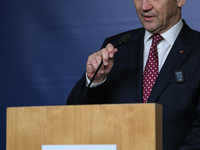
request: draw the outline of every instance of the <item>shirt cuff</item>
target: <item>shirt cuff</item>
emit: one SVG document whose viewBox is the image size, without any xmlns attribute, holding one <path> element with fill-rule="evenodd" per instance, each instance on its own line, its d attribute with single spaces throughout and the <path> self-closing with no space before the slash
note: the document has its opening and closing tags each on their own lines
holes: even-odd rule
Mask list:
<svg viewBox="0 0 200 150">
<path fill-rule="evenodd" d="M 99 86 L 105 82 L 107 78 L 107 76 L 102 82 L 98 83 L 92 83 L 90 86 L 90 88 Z M 87 76 L 87 71 L 86 73 L 86 84 L 87 88 L 90 82 L 89 78 Z"/>
</svg>

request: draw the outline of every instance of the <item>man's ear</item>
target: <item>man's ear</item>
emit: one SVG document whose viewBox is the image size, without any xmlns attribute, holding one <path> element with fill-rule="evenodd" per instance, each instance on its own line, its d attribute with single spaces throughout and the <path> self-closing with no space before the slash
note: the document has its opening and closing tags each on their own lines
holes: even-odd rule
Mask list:
<svg viewBox="0 0 200 150">
<path fill-rule="evenodd" d="M 184 3 L 185 5 L 186 0 L 177 0 L 177 6 L 181 8 L 182 6 L 183 8 Z"/>
</svg>

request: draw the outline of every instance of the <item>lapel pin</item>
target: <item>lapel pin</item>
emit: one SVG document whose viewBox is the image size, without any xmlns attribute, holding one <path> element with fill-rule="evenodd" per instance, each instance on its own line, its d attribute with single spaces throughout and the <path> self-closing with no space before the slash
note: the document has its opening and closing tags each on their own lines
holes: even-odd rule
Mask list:
<svg viewBox="0 0 200 150">
<path fill-rule="evenodd" d="M 185 52 L 183 51 L 182 49 L 180 52 L 181 54 Z"/>
</svg>

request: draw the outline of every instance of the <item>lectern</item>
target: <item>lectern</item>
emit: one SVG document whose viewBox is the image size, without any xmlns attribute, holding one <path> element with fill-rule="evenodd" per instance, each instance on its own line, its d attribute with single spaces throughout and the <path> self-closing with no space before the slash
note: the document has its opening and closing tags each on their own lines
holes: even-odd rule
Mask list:
<svg viewBox="0 0 200 150">
<path fill-rule="evenodd" d="M 59 106 L 23 107 L 13 107 L 7 108 L 7 139 L 6 144 L 7 150 L 41 150 L 41 145 L 64 145 L 107 144 L 117 144 L 117 150 L 162 150 L 162 105 L 151 103 L 153 104 L 122 104 L 88 105 Z"/>
</svg>

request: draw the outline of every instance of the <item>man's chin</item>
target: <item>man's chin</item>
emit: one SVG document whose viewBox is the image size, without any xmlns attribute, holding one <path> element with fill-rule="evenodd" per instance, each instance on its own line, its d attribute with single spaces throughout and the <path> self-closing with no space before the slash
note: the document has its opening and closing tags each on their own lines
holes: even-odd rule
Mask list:
<svg viewBox="0 0 200 150">
<path fill-rule="evenodd" d="M 144 28 L 149 32 L 153 34 L 158 34 L 159 32 L 159 31 L 155 26 L 151 25 L 144 25 Z"/>
</svg>

